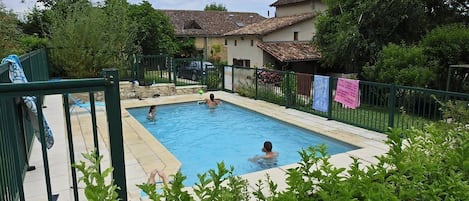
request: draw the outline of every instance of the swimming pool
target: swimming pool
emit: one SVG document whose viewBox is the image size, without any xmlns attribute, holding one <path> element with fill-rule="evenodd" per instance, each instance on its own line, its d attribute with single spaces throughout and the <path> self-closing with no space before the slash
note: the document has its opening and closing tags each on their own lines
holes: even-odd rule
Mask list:
<svg viewBox="0 0 469 201">
<path fill-rule="evenodd" d="M 357 147 L 283 122 L 238 106 L 225 102 L 219 107 L 214 110 L 208 109 L 204 104 L 200 105 L 195 102 L 157 106 L 156 121 L 152 122 L 145 119 L 149 107 L 128 109 L 129 113 L 135 118 L 177 158 L 182 164 L 181 171 L 187 178 L 184 184 L 189 187 L 198 182 L 197 173 L 203 173 L 210 169 L 216 169 L 216 163 L 223 161 L 228 168 L 232 164 L 235 168 L 235 175 L 239 175 L 257 171 L 263 169 L 258 165 L 247 160 L 251 157 L 263 154 L 261 150 L 264 141 L 268 140 L 273 143 L 273 151 L 279 152 L 278 166 L 300 162 L 300 157 L 298 153 L 301 149 L 320 144 L 326 144 L 330 155 L 357 149 Z"/>
</svg>

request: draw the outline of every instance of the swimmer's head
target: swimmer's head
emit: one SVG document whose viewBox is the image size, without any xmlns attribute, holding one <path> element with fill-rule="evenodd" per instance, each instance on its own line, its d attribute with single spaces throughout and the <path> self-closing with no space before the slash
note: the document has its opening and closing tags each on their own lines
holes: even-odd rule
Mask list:
<svg viewBox="0 0 469 201">
<path fill-rule="evenodd" d="M 210 100 L 213 101 L 214 101 L 214 94 L 212 92 L 210 95 Z"/>
<path fill-rule="evenodd" d="M 265 141 L 264 144 L 263 151 L 267 152 L 271 152 L 272 150 L 272 143 L 269 141 Z"/>
</svg>

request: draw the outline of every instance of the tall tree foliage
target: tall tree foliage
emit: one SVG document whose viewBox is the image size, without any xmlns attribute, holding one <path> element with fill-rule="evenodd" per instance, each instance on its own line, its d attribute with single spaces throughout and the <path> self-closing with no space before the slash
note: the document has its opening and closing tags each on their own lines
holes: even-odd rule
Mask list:
<svg viewBox="0 0 469 201">
<path fill-rule="evenodd" d="M 437 89 L 446 89 L 446 84 L 449 66 L 456 64 L 469 64 L 469 26 L 460 24 L 453 24 L 436 28 L 429 33 L 422 39 L 421 44 L 424 50 L 424 54 L 428 55 L 431 60 L 432 68 L 436 78 L 433 87 Z M 463 89 L 464 84 L 463 79 L 467 85 L 469 79 L 465 73 L 469 73 L 467 69 L 461 69 L 455 68 L 450 78 L 452 83 L 449 90 L 468 93 L 468 89 Z"/>
<path fill-rule="evenodd" d="M 34 8 L 27 14 L 26 19 L 26 21 L 21 23 L 21 26 L 24 33 L 30 35 L 35 35 L 41 37 L 47 37 L 47 33 L 50 22 L 50 20 L 46 17 L 45 13 L 49 10 L 40 10 L 36 8 Z"/>
<path fill-rule="evenodd" d="M 319 17 L 316 24 L 317 32 L 313 40 L 318 47 L 322 54 L 322 63 L 327 67 L 333 67 L 348 71 L 360 72 L 362 66 L 367 64 L 372 65 L 377 61 L 377 57 L 384 46 L 390 43 L 399 44 L 403 42 L 407 44 L 414 44 L 418 42 L 424 34 L 435 27 L 441 24 L 453 22 L 468 22 L 468 1 L 414 0 L 386 1 L 382 0 L 329 0 L 325 2 L 328 8 L 324 14 Z"/>
<path fill-rule="evenodd" d="M 427 23 L 425 21 L 425 9 L 422 2 L 414 0 L 391 1 L 377 0 L 331 0 L 326 2 L 328 8 L 325 14 L 318 18 L 317 25 L 317 32 L 314 39 L 323 56 L 322 61 L 325 66 L 344 69 L 346 71 L 359 71 L 363 65 L 369 63 L 374 64 L 382 47 L 391 42 L 398 43 L 401 41 L 408 41 L 410 42 L 419 40 L 421 35 L 425 32 Z"/>
<path fill-rule="evenodd" d="M 186 37 L 178 37 L 176 41 L 179 49 L 178 53 L 173 56 L 178 57 L 184 58 L 191 57 L 197 57 L 194 55 L 197 55 L 197 51 L 195 45 L 195 40 L 194 38 Z"/>
<path fill-rule="evenodd" d="M 226 7 L 222 4 L 218 4 L 214 2 L 211 3 L 205 6 L 204 11 L 228 11 Z"/>
<path fill-rule="evenodd" d="M 448 24 L 434 29 L 423 37 L 419 44 L 409 47 L 404 44 L 398 45 L 394 44 L 390 44 L 384 47 L 378 58 L 377 62 L 373 65 L 365 67 L 363 75 L 367 80 L 411 86 L 427 87 L 436 89 L 445 90 L 448 77 L 448 69 L 450 65 L 459 64 L 469 64 L 469 28 L 469 27 L 461 24 Z M 451 83 L 449 90 L 468 93 L 469 79 L 467 76 L 468 69 L 460 68 L 454 68 L 450 77 Z"/>
<path fill-rule="evenodd" d="M 162 53 L 165 54 L 175 54 L 178 50 L 178 46 L 175 41 L 175 37 L 174 28 L 171 23 L 168 17 L 161 12 L 154 9 L 151 4 L 147 1 L 143 1 L 140 5 L 130 5 L 129 17 L 137 24 L 135 28 L 137 37 L 136 44 L 141 47 L 142 53 L 146 55 L 154 55 Z"/>
<path fill-rule="evenodd" d="M 120 69 L 128 67 L 126 56 L 130 54 L 132 50 L 133 35 L 126 15 L 128 3 L 124 0 L 107 0 L 103 7 L 94 7 L 88 0 L 79 0 L 72 3 L 67 0 L 62 1 L 56 1 L 54 7 L 49 13 L 51 21 L 50 33 L 51 53 L 51 58 L 55 68 L 54 72 L 59 75 L 77 78 L 82 77 L 95 77 L 99 75 L 102 69 L 111 67 Z"/>
<path fill-rule="evenodd" d="M 428 58 L 423 53 L 423 48 L 415 46 L 408 47 L 404 45 L 389 44 L 383 48 L 382 52 L 378 55 L 378 60 L 374 66 L 366 67 L 364 69 L 364 75 L 367 79 L 383 83 L 394 83 L 399 85 L 412 86 L 425 87 L 433 82 L 434 78 L 432 70 L 428 65 Z"/>
<path fill-rule="evenodd" d="M 6 10 L 2 2 L 0 0 L 0 57 L 2 58 L 9 54 L 22 54 L 23 52 L 21 45 L 20 39 L 22 38 L 23 34 L 21 30 L 18 25 L 19 25 L 19 21 L 16 15 L 10 11 Z"/>
<path fill-rule="evenodd" d="M 469 0 L 424 0 L 426 8 L 427 17 L 429 18 L 428 22 L 435 26 L 440 25 L 449 24 L 458 22 L 462 22 L 466 24 L 469 23 Z"/>
</svg>

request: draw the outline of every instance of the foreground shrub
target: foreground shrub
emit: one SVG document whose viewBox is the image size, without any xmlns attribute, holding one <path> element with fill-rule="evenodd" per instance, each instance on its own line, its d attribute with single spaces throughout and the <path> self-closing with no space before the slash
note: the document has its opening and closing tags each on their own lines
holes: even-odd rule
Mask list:
<svg viewBox="0 0 469 201">
<path fill-rule="evenodd" d="M 112 201 L 117 200 L 118 195 L 116 191 L 119 188 L 114 184 L 114 180 L 112 180 L 106 184 L 105 179 L 107 177 L 112 173 L 113 169 L 112 167 L 106 169 L 102 172 L 100 172 L 99 166 L 103 156 L 96 155 L 96 152 L 93 151 L 89 153 L 82 153 L 83 157 L 88 160 L 89 165 L 83 161 L 72 165 L 84 175 L 79 178 L 79 182 L 83 182 L 86 186 L 84 190 L 85 195 L 87 200 L 94 201 Z"/>
</svg>

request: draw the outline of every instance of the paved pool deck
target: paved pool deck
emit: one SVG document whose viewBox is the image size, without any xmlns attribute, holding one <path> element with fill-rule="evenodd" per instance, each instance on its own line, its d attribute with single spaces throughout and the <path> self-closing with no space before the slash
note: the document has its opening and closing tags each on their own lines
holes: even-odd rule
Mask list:
<svg viewBox="0 0 469 201">
<path fill-rule="evenodd" d="M 360 128 L 281 106 L 259 100 L 250 99 L 226 92 L 218 91 L 213 93 L 224 102 L 229 102 L 284 121 L 315 132 L 352 144 L 360 148 L 349 152 L 333 155 L 329 162 L 338 167 L 348 167 L 352 162 L 351 156 L 358 158 L 364 166 L 378 161 L 375 157 L 386 153 L 388 149 L 384 142 L 388 138 L 384 134 Z M 176 173 L 181 164 L 168 150 L 131 116 L 127 113 L 126 108 L 141 107 L 147 107 L 151 105 L 157 105 L 196 101 L 208 97 L 208 92 L 202 95 L 195 94 L 159 97 L 140 100 L 134 99 L 121 101 L 122 113 L 122 124 L 124 136 L 125 165 L 126 172 L 128 196 L 128 200 L 141 200 L 140 191 L 136 185 L 146 182 L 151 171 L 156 168 L 162 170 L 169 175 Z M 46 96 L 44 113 L 55 136 L 55 146 L 48 151 L 49 166 L 51 175 L 52 193 L 58 195 L 58 201 L 73 200 L 72 181 L 71 177 L 69 148 L 65 128 L 64 112 L 62 106 L 62 99 L 60 95 Z M 75 162 L 85 159 L 80 154 L 90 152 L 94 147 L 91 122 L 91 117 L 87 111 L 81 108 L 76 108 L 71 116 Z M 42 161 L 41 147 L 36 139 L 31 150 L 30 165 L 36 166 L 36 170 L 27 172 L 24 184 L 26 200 L 47 200 L 44 172 L 44 165 Z M 264 180 L 267 172 L 271 179 L 278 184 L 279 190 L 287 187 L 285 181 L 287 169 L 297 166 L 296 164 L 292 164 L 257 172 L 241 175 L 250 182 L 250 190 L 255 191 L 258 179 Z M 104 107 L 97 107 L 97 118 L 100 154 L 104 156 L 101 164 L 103 169 L 110 166 L 109 151 L 109 135 L 107 131 L 107 123 Z M 84 184 L 78 183 L 80 200 L 86 200 L 83 194 Z M 187 187 L 187 191 L 191 191 L 191 187 Z"/>
</svg>

